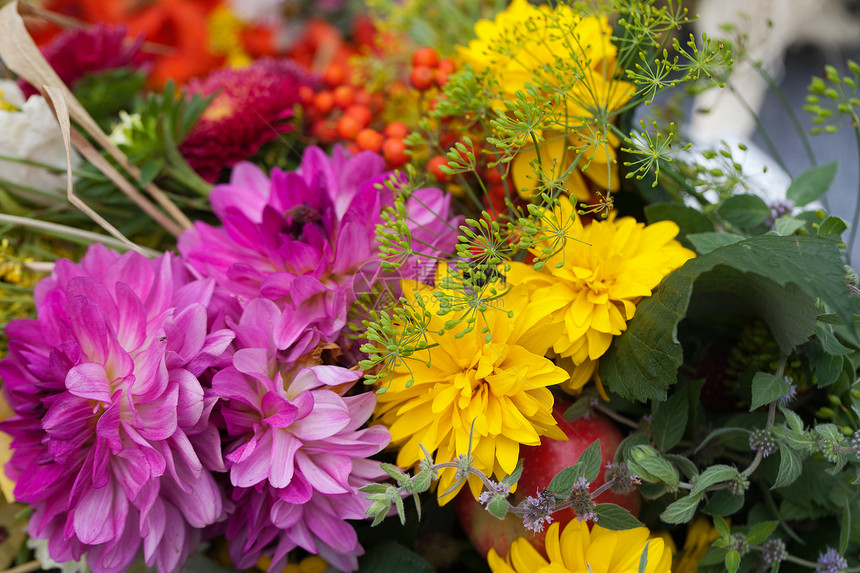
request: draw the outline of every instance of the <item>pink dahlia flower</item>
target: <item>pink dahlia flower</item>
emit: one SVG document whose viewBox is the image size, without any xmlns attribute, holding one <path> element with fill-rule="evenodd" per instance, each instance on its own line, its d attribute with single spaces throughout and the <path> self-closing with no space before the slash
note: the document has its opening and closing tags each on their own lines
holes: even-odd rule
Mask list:
<svg viewBox="0 0 860 573">
<path fill-rule="evenodd" d="M 179 237 L 179 249 L 192 267 L 209 276 L 245 302 L 259 296 L 275 301 L 285 310 L 275 328 L 277 348 L 290 350 L 293 358 L 304 354 L 321 342 L 335 342 L 346 323 L 349 304 L 355 300 L 353 285 L 355 274 L 379 263 L 375 232 L 383 208 L 393 204 L 392 193 L 381 185 L 391 175 L 384 172 L 384 160 L 373 152 L 363 152 L 353 156 L 341 148 L 336 148 L 330 157 L 317 147 L 306 149 L 299 170 L 288 173 L 275 168 L 269 178 L 254 164 L 240 163 L 233 171 L 230 183 L 216 186 L 211 193 L 212 208 L 224 226 L 219 228 L 200 222 Z M 458 220 L 449 214 L 450 198 L 439 190 L 430 188 L 414 191 L 406 207 L 412 226 L 414 251 L 433 255 L 454 249 Z"/>
<path fill-rule="evenodd" d="M 364 519 L 368 501 L 356 490 L 384 476 L 377 462 L 366 459 L 382 450 L 391 439 L 387 429 L 379 425 L 361 429 L 372 413 L 377 398 L 374 392 L 345 396 L 362 373 L 335 366 L 318 365 L 301 368 L 281 362 L 272 332 L 281 321 L 281 310 L 269 299 L 252 299 L 235 328 L 237 345 L 232 365 L 216 373 L 211 381 L 214 395 L 221 397 L 220 408 L 227 434 L 226 457 L 236 510 L 228 519 L 226 534 L 231 543 L 231 556 L 239 569 L 253 566 L 267 547 L 272 560 L 270 571 L 283 570 L 288 552 L 297 547 L 319 555 L 340 569 L 351 571 L 357 569 L 357 556 L 363 553 L 354 530 L 346 519 Z"/>
<path fill-rule="evenodd" d="M 58 562 L 80 559 L 85 553 L 90 567 L 97 572 L 126 571 L 142 550 L 146 563 L 163 572 L 177 570 L 199 542 L 201 529 L 225 518 L 227 507 L 210 471 L 224 471 L 217 429 L 208 419 L 217 398 L 206 394 L 198 379 L 209 367 L 230 363 L 225 351 L 234 337 L 229 329 L 212 330 L 212 324 L 221 319 L 216 308 L 206 309 L 214 300 L 214 280 L 190 280 L 183 263 L 168 254 L 150 261 L 135 253 L 119 254 L 94 244 L 79 265 L 63 259 L 56 264 L 53 274 L 36 285 L 35 299 L 39 318 L 12 321 L 7 327 L 9 355 L 0 362 L 3 389 L 16 415 L 0 427 L 13 437 L 13 454 L 5 470 L 16 483 L 14 497 L 35 509 L 28 526 L 33 538 L 47 539 L 50 556 Z"/>
<path fill-rule="evenodd" d="M 146 59 L 140 50 L 144 40 L 142 35 L 131 41 L 126 42 L 126 30 L 124 26 L 113 27 L 101 24 L 90 27 L 66 30 L 41 49 L 43 55 L 65 84 L 71 88 L 80 79 L 87 74 L 125 67 L 140 67 L 146 63 Z M 21 79 L 20 84 L 25 96 L 36 95 L 38 91 L 28 83 Z"/>
<path fill-rule="evenodd" d="M 192 80 L 185 88 L 186 93 L 215 97 L 180 148 L 180 152 L 189 164 L 202 178 L 211 183 L 216 182 L 224 170 L 254 155 L 262 145 L 293 128 L 290 122 L 294 115 L 294 107 L 299 101 L 299 88 L 310 81 L 304 72 L 292 61 L 262 59 L 243 69 L 220 69 L 201 80 Z"/>
</svg>

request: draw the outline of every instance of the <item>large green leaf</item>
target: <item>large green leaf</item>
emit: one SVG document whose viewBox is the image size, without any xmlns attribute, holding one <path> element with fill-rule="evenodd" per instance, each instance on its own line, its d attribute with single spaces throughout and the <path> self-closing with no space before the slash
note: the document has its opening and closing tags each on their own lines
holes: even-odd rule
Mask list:
<svg viewBox="0 0 860 573">
<path fill-rule="evenodd" d="M 830 187 L 835 177 L 837 169 L 837 161 L 833 161 L 823 165 L 815 166 L 797 176 L 792 182 L 786 193 L 788 199 L 792 200 L 797 206 L 804 206 L 820 198 Z"/>
<path fill-rule="evenodd" d="M 690 261 L 666 277 L 653 295 L 641 301 L 625 332 L 618 336 L 600 361 L 600 378 L 611 391 L 629 400 L 642 401 L 650 399 L 665 400 L 668 388 L 676 382 L 683 355 L 677 336 L 678 323 L 686 316 L 693 290 L 729 296 L 733 306 L 740 300 L 746 304 L 745 312 L 751 312 L 766 321 L 781 349 L 785 352 L 806 341 L 814 331 L 817 311 L 814 298 L 818 297 L 847 324 L 853 325 L 853 317 L 858 309 L 858 301 L 852 300 L 843 283 L 844 267 L 837 248 L 832 241 L 812 236 L 790 236 L 762 235 L 716 249 Z M 737 310 L 722 303 L 710 310 L 715 313 Z M 711 270 L 701 285 L 697 279 Z M 719 297 L 702 297 L 719 301 Z"/>
</svg>

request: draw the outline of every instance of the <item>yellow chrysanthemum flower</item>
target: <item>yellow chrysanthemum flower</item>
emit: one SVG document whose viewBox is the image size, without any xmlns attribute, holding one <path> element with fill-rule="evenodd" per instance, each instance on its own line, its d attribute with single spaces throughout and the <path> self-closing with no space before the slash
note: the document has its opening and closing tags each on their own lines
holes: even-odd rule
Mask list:
<svg viewBox="0 0 860 573">
<path fill-rule="evenodd" d="M 621 531 L 613 531 L 594 525 L 590 530 L 588 524 L 572 519 L 559 535 L 560 524 L 554 523 L 549 527 L 546 537 L 546 556 L 542 555 L 522 536 L 512 543 L 506 559 L 502 560 L 492 548 L 487 560 L 493 573 L 625 573 L 638 571 L 641 555 L 648 545 L 646 573 L 667 573 L 671 570 L 672 554 L 661 538 L 650 538 L 650 531 L 644 527 Z"/>
<path fill-rule="evenodd" d="M 509 99 L 530 84 L 563 96 L 561 109 L 557 109 L 550 124 L 557 124 L 541 133 L 545 141 L 536 148 L 526 141 L 512 164 L 514 182 L 520 194 L 527 197 L 543 184 L 563 179 L 562 187 L 584 202 L 591 198 L 591 184 L 612 192 L 618 188 L 616 160 L 617 137 L 606 130 L 606 119 L 628 102 L 635 89 L 633 85 L 618 78 L 617 51 L 611 40 L 612 29 L 605 17 L 580 17 L 568 5 L 534 7 L 526 0 L 514 0 L 505 11 L 499 13 L 494 21 L 480 20 L 475 26 L 476 37 L 466 48 L 458 47 L 461 57 L 478 71 L 486 71 L 499 85 L 501 99 Z M 532 167 L 539 158 L 540 168 Z"/>
<path fill-rule="evenodd" d="M 709 520 L 701 516 L 688 526 L 687 535 L 682 552 L 673 569 L 677 573 L 695 573 L 698 567 L 698 563 L 710 549 L 713 541 L 720 538 L 720 534 L 716 530 Z"/>
<path fill-rule="evenodd" d="M 552 415 L 553 397 L 548 387 L 566 381 L 570 375 L 544 356 L 552 342 L 552 330 L 535 328 L 542 315 L 530 300 L 526 288 L 513 288 L 498 301 L 504 308 L 489 309 L 478 316 L 474 330 L 459 337 L 451 330 L 438 334 L 450 316 L 437 316 L 441 303 L 432 294 L 441 292 L 456 299 L 458 293 L 443 288 L 404 282 L 404 296 L 409 300 L 421 296 L 430 314 L 427 353 L 420 356 L 430 364 L 414 360 L 396 365 L 385 391 L 378 395 L 376 415 L 390 429 L 393 445 L 400 448 L 397 458 L 397 465 L 408 468 L 424 458 L 420 445 L 436 454 L 435 463 L 451 462 L 468 453 L 469 433 L 474 422 L 471 454 L 476 468 L 499 479 L 513 472 L 518 462 L 520 444 L 538 446 L 541 436 L 565 440 Z M 438 493 L 441 497 L 455 482 L 455 468 L 446 468 L 439 473 Z M 469 484 L 476 497 L 483 484 L 474 475 Z M 443 504 L 453 498 L 456 491 L 438 501 Z M 481 330 L 486 326 L 492 340 Z"/>
<path fill-rule="evenodd" d="M 556 248 L 540 271 L 525 263 L 512 263 L 507 276 L 508 282 L 515 285 L 526 284 L 534 289 L 533 298 L 540 301 L 539 307 L 550 326 L 563 325 L 562 331 L 553 344 L 554 353 L 563 358 L 570 357 L 576 366 L 598 359 L 607 351 L 613 337 L 625 330 L 627 321 L 632 318 L 640 299 L 651 295 L 663 278 L 695 255 L 675 240 L 680 228 L 673 222 L 663 221 L 647 226 L 629 217 L 616 219 L 614 213 L 607 219 L 584 225 L 569 199 L 560 196 L 553 211 L 545 214 L 540 223 L 544 240 L 532 249 L 533 255 L 543 256 L 542 248 Z"/>
</svg>

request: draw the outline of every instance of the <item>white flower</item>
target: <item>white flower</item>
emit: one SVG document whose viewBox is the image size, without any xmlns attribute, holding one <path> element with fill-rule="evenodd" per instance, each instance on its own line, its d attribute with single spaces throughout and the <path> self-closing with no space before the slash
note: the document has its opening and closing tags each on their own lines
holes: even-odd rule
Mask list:
<svg viewBox="0 0 860 573">
<path fill-rule="evenodd" d="M 0 155 L 35 161 L 64 169 L 66 168 L 66 156 L 60 128 L 44 98 L 40 96 L 32 96 L 26 100 L 14 81 L 0 80 L 0 99 L 8 105 L 0 106 Z M 67 176 L 65 172 L 55 172 L 38 166 L 0 159 L 0 186 L 23 199 L 41 204 L 55 203 L 65 197 Z M 76 168 L 81 160 L 73 150 L 72 157 L 72 169 Z M 38 192 L 21 189 L 14 185 L 21 185 L 39 190 Z"/>
</svg>

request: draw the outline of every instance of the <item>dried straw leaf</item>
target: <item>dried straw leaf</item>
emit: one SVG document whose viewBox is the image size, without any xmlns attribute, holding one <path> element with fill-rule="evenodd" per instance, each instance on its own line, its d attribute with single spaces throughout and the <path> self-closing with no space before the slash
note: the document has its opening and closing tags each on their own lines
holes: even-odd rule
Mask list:
<svg viewBox="0 0 860 573">
<path fill-rule="evenodd" d="M 20 13 L 29 8 L 15 0 L 0 9 L 0 57 L 6 66 L 44 93 L 51 87 L 54 91 L 54 100 L 63 99 L 70 117 L 135 180 L 140 181 L 140 171 L 107 136 L 58 76 L 44 58 L 27 31 Z M 129 196 L 136 204 L 169 232 L 177 236 L 182 229 L 190 227 L 191 223 L 185 214 L 154 184 L 150 183 L 144 187 L 161 207 L 168 213 L 170 218 L 153 206 L 145 196 L 139 193 Z M 113 173 L 104 172 L 126 195 L 131 185 L 120 185 L 114 177 L 119 173 L 112 169 Z M 83 138 L 74 137 L 76 146 Z"/>
</svg>

